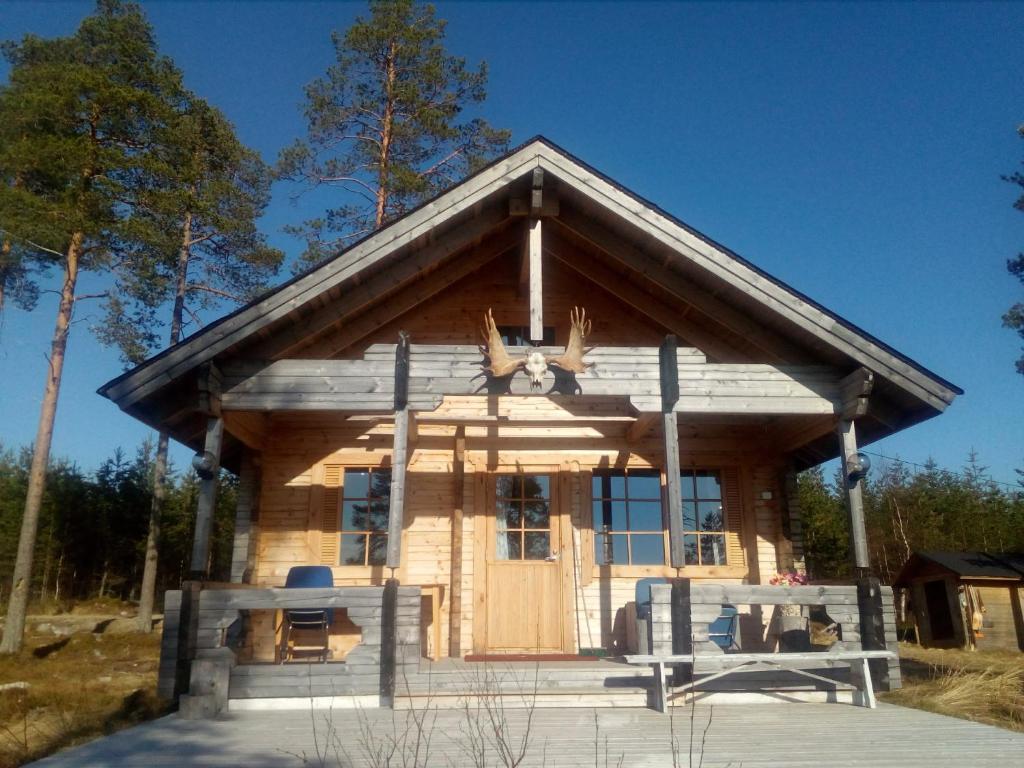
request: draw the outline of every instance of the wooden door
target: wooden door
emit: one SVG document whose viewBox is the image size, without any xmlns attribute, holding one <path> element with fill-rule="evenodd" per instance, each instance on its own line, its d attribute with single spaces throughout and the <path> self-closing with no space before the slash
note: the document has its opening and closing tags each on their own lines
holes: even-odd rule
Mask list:
<svg viewBox="0 0 1024 768">
<path fill-rule="evenodd" d="M 546 653 L 560 652 L 563 648 L 563 603 L 560 527 L 556 473 L 511 472 L 492 476 L 489 484 L 490 510 L 488 525 L 485 590 L 487 652 Z"/>
</svg>

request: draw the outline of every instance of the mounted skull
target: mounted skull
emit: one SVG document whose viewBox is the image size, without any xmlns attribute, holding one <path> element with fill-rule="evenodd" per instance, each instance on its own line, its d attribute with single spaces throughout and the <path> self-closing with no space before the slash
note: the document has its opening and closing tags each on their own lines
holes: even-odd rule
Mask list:
<svg viewBox="0 0 1024 768">
<path fill-rule="evenodd" d="M 571 326 L 569 340 L 562 355 L 548 357 L 539 351 L 531 351 L 525 357 L 513 358 L 506 351 L 490 309 L 484 317 L 483 335 L 486 343 L 479 348 L 487 360 L 482 370 L 493 378 L 510 377 L 520 370 L 526 370 L 529 376 L 531 390 L 540 390 L 549 366 L 554 366 L 569 374 L 583 373 L 593 364 L 584 362 L 582 358 L 590 349 L 584 347 L 586 336 L 590 334 L 591 323 L 586 317 L 585 310 L 574 307 L 571 313 Z"/>
</svg>

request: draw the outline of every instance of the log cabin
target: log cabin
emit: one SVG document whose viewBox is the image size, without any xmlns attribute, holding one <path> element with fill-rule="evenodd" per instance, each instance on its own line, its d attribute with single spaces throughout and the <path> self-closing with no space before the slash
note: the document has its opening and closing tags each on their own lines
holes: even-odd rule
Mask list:
<svg viewBox="0 0 1024 768">
<path fill-rule="evenodd" d="M 962 390 L 551 143 L 538 136 L 331 259 L 124 373 L 99 389 L 123 411 L 195 450 L 203 476 L 192 564 L 196 580 L 207 578 L 211 511 L 220 467 L 239 474 L 232 583 L 249 587 L 204 595 L 203 617 L 216 605 L 249 612 L 236 662 L 274 662 L 282 639 L 272 612 L 291 567 L 327 565 L 337 594 L 323 605 L 341 606 L 360 589 L 377 596 L 401 623 L 415 604 L 416 637 L 397 638 L 409 654 L 436 659 L 527 657 L 546 659 L 620 654 L 632 645 L 637 581 L 652 578 L 739 585 L 765 585 L 778 572 L 804 569 L 795 473 L 839 456 L 852 479 L 848 493 L 856 567 L 867 577 L 867 553 L 856 473 L 859 447 L 942 413 Z M 354 602 L 330 630 L 332 661 L 353 661 L 368 643 L 388 656 L 387 623 L 371 627 Z M 166 628 L 165 655 L 196 656 L 194 626 Z M 744 616 L 745 643 L 757 643 L 764 623 Z M 171 602 L 197 599 L 201 586 L 168 597 Z M 189 690 L 179 667 L 176 692 Z"/>
</svg>

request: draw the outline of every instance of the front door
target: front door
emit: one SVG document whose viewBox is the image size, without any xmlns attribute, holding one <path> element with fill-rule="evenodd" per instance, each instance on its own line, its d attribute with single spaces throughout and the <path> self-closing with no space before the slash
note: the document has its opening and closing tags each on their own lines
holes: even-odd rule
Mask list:
<svg viewBox="0 0 1024 768">
<path fill-rule="evenodd" d="M 557 473 L 508 472 L 491 476 L 488 490 L 491 504 L 488 520 L 486 566 L 486 648 L 488 652 L 529 653 L 549 653 L 561 651 L 563 646 L 563 612 L 562 577 L 559 553 L 561 549 L 559 514 L 556 489 Z"/>
</svg>

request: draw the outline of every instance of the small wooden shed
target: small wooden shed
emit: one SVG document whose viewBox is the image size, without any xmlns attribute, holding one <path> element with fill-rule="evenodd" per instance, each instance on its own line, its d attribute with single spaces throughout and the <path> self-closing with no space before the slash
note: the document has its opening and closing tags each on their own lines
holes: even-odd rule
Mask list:
<svg viewBox="0 0 1024 768">
<path fill-rule="evenodd" d="M 894 582 L 894 588 L 906 590 L 909 598 L 907 616 L 915 625 L 919 642 L 927 647 L 959 647 L 980 649 L 1024 650 L 1024 553 L 993 554 L 985 552 L 961 551 L 957 552 L 914 552 Z"/>
</svg>

